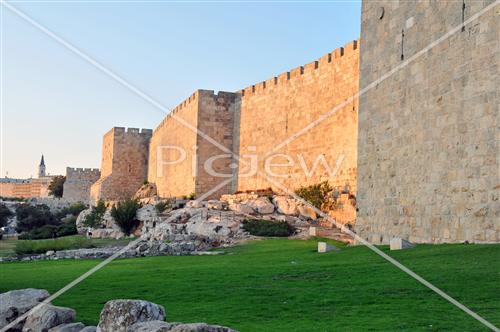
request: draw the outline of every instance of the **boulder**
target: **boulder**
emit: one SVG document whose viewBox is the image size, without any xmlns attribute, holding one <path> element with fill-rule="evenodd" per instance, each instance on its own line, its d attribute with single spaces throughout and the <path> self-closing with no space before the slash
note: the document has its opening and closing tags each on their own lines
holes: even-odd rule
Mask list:
<svg viewBox="0 0 500 332">
<path fill-rule="evenodd" d="M 306 205 L 299 205 L 298 208 L 299 215 L 305 218 L 315 220 L 317 219 L 317 215 L 315 211 L 316 210 L 311 207 Z"/>
<path fill-rule="evenodd" d="M 168 331 L 173 332 L 238 332 L 235 330 L 231 329 L 227 327 L 215 325 L 210 325 L 203 323 L 192 323 L 190 324 L 180 324 Z"/>
<path fill-rule="evenodd" d="M 390 244 L 390 250 L 399 250 L 413 248 L 415 245 L 408 241 L 398 237 L 394 237 L 396 238 L 391 239 Z"/>
<path fill-rule="evenodd" d="M 165 309 L 161 306 L 147 301 L 139 300 L 113 300 L 107 302 L 101 312 L 97 331 L 104 332 L 126 332 L 129 327 L 139 322 L 153 321 L 158 320 L 164 321 L 166 317 Z"/>
<path fill-rule="evenodd" d="M 331 245 L 325 242 L 318 242 L 318 253 L 324 253 L 332 251 L 341 251 L 340 249 L 333 245 Z"/>
<path fill-rule="evenodd" d="M 74 321 L 76 314 L 74 310 L 69 308 L 59 307 L 53 305 L 47 304 L 41 304 L 27 316 L 22 332 L 44 332 L 50 329 L 59 325 L 71 323 Z"/>
<path fill-rule="evenodd" d="M 248 201 L 247 204 L 248 205 L 256 211 L 257 213 L 262 214 L 270 214 L 274 212 L 274 206 L 270 201 L 268 198 L 263 196 L 264 197 L 258 197 L 257 199 Z"/>
<path fill-rule="evenodd" d="M 276 207 L 278 212 L 287 215 L 298 215 L 299 213 L 298 208 L 298 204 L 296 200 L 292 198 L 290 198 L 283 196 L 276 196 L 273 198 L 273 202 Z"/>
<path fill-rule="evenodd" d="M 204 203 L 201 201 L 195 200 L 191 200 L 186 203 L 186 207 L 189 208 L 200 208 L 204 207 Z"/>
<path fill-rule="evenodd" d="M 238 213 L 247 214 L 253 214 L 255 213 L 254 209 L 250 206 L 246 204 L 240 203 L 233 203 L 229 205 L 229 209 Z"/>
<path fill-rule="evenodd" d="M 86 234 L 87 230 L 87 226 L 84 225 L 83 222 L 86 217 L 90 214 L 92 209 L 90 208 L 89 208 L 80 212 L 80 213 L 77 218 L 76 223 L 77 232 L 80 234 Z"/>
<path fill-rule="evenodd" d="M 180 324 L 178 323 L 169 323 L 162 321 L 158 320 L 154 320 L 156 321 L 141 322 L 131 325 L 133 326 L 128 327 L 127 332 L 164 332 L 171 331 L 172 328 Z"/>
<path fill-rule="evenodd" d="M 227 206 L 227 205 L 220 201 L 216 200 L 209 200 L 208 202 L 207 200 L 206 207 L 209 209 L 220 210 L 224 210 L 225 206 Z"/>
<path fill-rule="evenodd" d="M 45 290 L 28 288 L 28 289 L 13 290 L 2 294 L 0 294 L 0 329 L 4 327 L 37 305 L 42 301 L 49 297 L 50 294 Z M 15 328 L 20 329 L 22 325 L 22 322 Z"/>
<path fill-rule="evenodd" d="M 136 199 L 140 199 L 149 198 L 157 195 L 157 189 L 155 184 L 153 183 L 148 183 L 143 185 L 142 185 L 135 194 L 134 197 Z"/>
<path fill-rule="evenodd" d="M 79 331 L 82 332 L 96 332 L 97 328 L 98 327 L 92 326 L 88 326 L 86 327 L 85 327 L 81 330 Z"/>
<path fill-rule="evenodd" d="M 48 330 L 48 332 L 81 332 L 83 328 L 85 328 L 84 324 L 80 322 L 75 323 L 65 324 L 59 325 Z"/>
</svg>

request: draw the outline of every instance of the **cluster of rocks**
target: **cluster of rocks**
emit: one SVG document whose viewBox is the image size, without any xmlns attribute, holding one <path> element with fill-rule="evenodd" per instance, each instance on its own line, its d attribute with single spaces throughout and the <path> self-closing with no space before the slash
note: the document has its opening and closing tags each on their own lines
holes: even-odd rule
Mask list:
<svg viewBox="0 0 500 332">
<path fill-rule="evenodd" d="M 0 294 L 0 329 L 10 328 L 6 331 L 39 332 L 164 332 L 237 332 L 227 327 L 202 323 L 189 324 L 172 322 L 166 322 L 166 312 L 163 306 L 143 300 L 114 300 L 107 302 L 101 312 L 98 326 L 86 326 L 80 322 L 75 322 L 76 312 L 70 308 L 54 306 L 47 301 L 50 295 L 46 290 L 38 289 L 15 290 Z"/>
</svg>

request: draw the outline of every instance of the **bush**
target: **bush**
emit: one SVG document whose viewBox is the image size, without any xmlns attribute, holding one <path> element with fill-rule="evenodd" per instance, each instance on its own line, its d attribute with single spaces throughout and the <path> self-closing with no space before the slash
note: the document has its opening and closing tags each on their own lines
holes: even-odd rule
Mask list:
<svg viewBox="0 0 500 332">
<path fill-rule="evenodd" d="M 301 187 L 294 192 L 303 199 L 307 201 L 314 206 L 319 209 L 321 209 L 324 203 L 328 202 L 328 195 L 333 189 L 326 180 L 318 184 L 313 185 L 304 187 Z"/>
<path fill-rule="evenodd" d="M 92 207 L 91 212 L 87 215 L 83 221 L 83 225 L 89 227 L 96 228 L 98 227 L 102 224 L 104 213 L 105 215 L 106 209 L 105 201 L 99 200 L 96 205 Z"/>
<path fill-rule="evenodd" d="M 195 193 L 191 193 L 188 195 L 183 195 L 182 198 L 186 200 L 194 200 L 196 196 Z"/>
<path fill-rule="evenodd" d="M 172 200 L 168 199 L 168 200 L 158 202 L 155 206 L 155 209 L 158 214 L 160 214 L 167 210 L 172 208 Z"/>
<path fill-rule="evenodd" d="M 17 255 L 35 254 L 39 254 L 44 253 L 50 250 L 58 251 L 59 250 L 63 250 L 85 248 L 92 248 L 93 246 L 91 241 L 85 238 L 81 237 L 68 237 L 64 238 L 45 240 L 21 241 L 17 241 L 14 251 Z"/>
<path fill-rule="evenodd" d="M 81 202 L 78 202 L 73 204 L 68 207 L 61 210 L 57 212 L 56 216 L 58 219 L 62 219 L 69 215 L 77 217 L 82 211 L 88 208 L 88 206 Z"/>
<path fill-rule="evenodd" d="M 46 205 L 39 205 L 35 206 L 24 204 L 17 207 L 16 212 L 17 219 L 18 221 L 16 229 L 18 233 L 28 232 L 34 229 L 40 228 L 46 225 L 57 225 L 61 223 L 50 211 L 49 207 Z"/>
<path fill-rule="evenodd" d="M 243 229 L 248 232 L 252 235 L 259 236 L 284 237 L 290 236 L 294 233 L 295 229 L 285 221 L 272 221 L 264 220 L 248 219 L 243 222 Z"/>
<path fill-rule="evenodd" d="M 63 197 L 63 187 L 65 180 L 66 182 L 66 177 L 64 176 L 55 176 L 52 180 L 48 187 L 49 193 L 49 195 L 59 198 Z"/>
<path fill-rule="evenodd" d="M 0 203 L 0 227 L 2 227 L 6 225 L 9 218 L 13 216 L 14 214 L 4 203 Z"/>
<path fill-rule="evenodd" d="M 137 210 L 141 207 L 140 203 L 136 200 L 129 199 L 119 202 L 115 207 L 114 205 L 111 211 L 111 215 L 114 219 L 116 223 L 120 228 L 127 236 L 131 234 L 138 226 L 139 222 L 136 217 Z"/>
</svg>

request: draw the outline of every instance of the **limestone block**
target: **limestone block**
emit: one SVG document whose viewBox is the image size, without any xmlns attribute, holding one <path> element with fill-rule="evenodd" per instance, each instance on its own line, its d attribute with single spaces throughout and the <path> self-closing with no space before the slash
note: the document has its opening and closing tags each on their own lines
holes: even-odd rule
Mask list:
<svg viewBox="0 0 500 332">
<path fill-rule="evenodd" d="M 340 251 L 340 249 L 335 246 L 329 244 L 325 242 L 318 242 L 318 253 L 324 253 L 332 251 Z"/>
<path fill-rule="evenodd" d="M 395 237 L 390 240 L 390 250 L 399 250 L 413 248 L 415 245 L 408 241 L 398 237 Z"/>
</svg>

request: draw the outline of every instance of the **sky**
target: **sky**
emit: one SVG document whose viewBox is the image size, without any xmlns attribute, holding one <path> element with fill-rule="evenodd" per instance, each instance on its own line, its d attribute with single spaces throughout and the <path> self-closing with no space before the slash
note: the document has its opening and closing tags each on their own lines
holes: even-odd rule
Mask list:
<svg viewBox="0 0 500 332">
<path fill-rule="evenodd" d="M 215 2 L 99 2 L 94 1 L 66 2 L 54 1 L 50 2 L 10 1 L 11 5 L 149 95 L 170 110 L 196 90 L 235 91 L 312 61 L 352 40 L 359 38 L 360 28 L 360 2 L 275 2 L 271 3 Z M 36 175 L 40 156 L 44 153 L 48 174 L 64 174 L 66 167 L 100 168 L 102 135 L 114 126 L 154 129 L 166 114 L 131 92 L 8 9 L 3 6 L 1 16 L 1 84 L 2 106 L 1 129 L 1 176 L 24 178 Z"/>
</svg>

